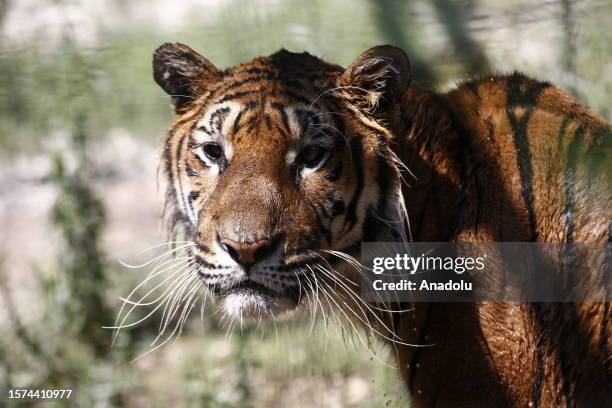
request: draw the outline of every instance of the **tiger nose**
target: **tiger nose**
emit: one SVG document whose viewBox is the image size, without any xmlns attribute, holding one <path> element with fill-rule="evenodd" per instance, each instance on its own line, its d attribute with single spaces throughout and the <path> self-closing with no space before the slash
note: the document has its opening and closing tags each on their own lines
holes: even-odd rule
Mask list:
<svg viewBox="0 0 612 408">
<path fill-rule="evenodd" d="M 248 243 L 249 242 L 238 242 L 228 239 L 222 239 L 221 242 L 228 253 L 236 262 L 244 266 L 248 266 L 260 260 L 266 256 L 271 248 L 272 241 L 267 239 L 260 240 Z"/>
</svg>

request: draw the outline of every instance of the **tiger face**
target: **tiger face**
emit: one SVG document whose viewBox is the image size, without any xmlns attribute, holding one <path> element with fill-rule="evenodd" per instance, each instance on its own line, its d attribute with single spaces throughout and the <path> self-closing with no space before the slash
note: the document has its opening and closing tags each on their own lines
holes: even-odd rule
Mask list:
<svg viewBox="0 0 612 408">
<path fill-rule="evenodd" d="M 176 117 L 170 128 L 164 147 L 163 166 L 168 181 L 167 208 L 170 225 L 181 229 L 191 243 L 189 250 L 197 265 L 197 272 L 209 289 L 219 297 L 227 314 L 243 318 L 277 317 L 301 305 L 318 282 L 334 274 L 351 274 L 340 260 L 357 255 L 362 241 L 399 240 L 404 230 L 400 174 L 392 153 L 393 125 L 397 102 L 411 81 L 408 62 L 402 50 L 388 46 L 375 47 L 363 54 L 346 70 L 305 53 L 296 54 L 284 50 L 223 71 L 187 46 L 180 44 L 165 44 L 156 50 L 153 61 L 154 79 L 171 97 Z M 359 275 L 349 277 L 358 284 Z"/>
</svg>

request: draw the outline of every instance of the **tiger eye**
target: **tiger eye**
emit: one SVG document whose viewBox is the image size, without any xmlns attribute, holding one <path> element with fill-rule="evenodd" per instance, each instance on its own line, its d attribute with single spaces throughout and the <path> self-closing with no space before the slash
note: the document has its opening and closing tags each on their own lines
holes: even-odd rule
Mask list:
<svg viewBox="0 0 612 408">
<path fill-rule="evenodd" d="M 215 162 L 221 159 L 223 155 L 223 151 L 220 145 L 216 143 L 207 143 L 202 146 L 202 147 L 204 154 L 210 159 Z"/>
<path fill-rule="evenodd" d="M 327 153 L 327 150 L 320 146 L 308 146 L 301 152 L 300 156 L 300 160 L 303 165 L 307 167 L 314 167 L 318 165 Z"/>
</svg>

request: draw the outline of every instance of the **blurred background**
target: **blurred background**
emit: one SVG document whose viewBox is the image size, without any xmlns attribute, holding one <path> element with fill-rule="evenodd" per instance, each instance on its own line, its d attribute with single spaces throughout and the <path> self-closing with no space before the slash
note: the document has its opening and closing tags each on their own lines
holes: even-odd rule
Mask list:
<svg viewBox="0 0 612 408">
<path fill-rule="evenodd" d="M 162 316 L 157 312 L 141 324 L 122 331 L 111 349 L 112 331 L 101 328 L 112 324 L 125 296 L 148 275 L 151 265 L 130 269 L 117 261 L 142 264 L 169 248 L 156 245 L 168 241 L 161 219 L 163 189 L 157 186 L 156 170 L 160 145 L 171 116 L 168 98 L 151 79 L 152 50 L 165 41 L 180 41 L 193 47 L 221 68 L 279 50 L 305 51 L 345 66 L 368 47 L 388 43 L 402 47 L 412 61 L 414 81 L 443 91 L 470 76 L 485 72 L 518 70 L 549 81 L 578 97 L 609 121 L 612 116 L 612 0 L 557 1 L 455 0 L 410 1 L 372 0 L 233 0 L 176 1 L 152 0 L 0 0 L 0 387 L 75 388 L 76 399 L 54 406 L 105 407 L 353 407 L 407 406 L 395 370 L 384 365 L 389 355 L 363 333 L 366 345 L 378 353 L 373 358 L 359 339 L 333 324 L 317 323 L 311 331 L 308 316 L 279 324 L 227 329 L 213 307 L 193 312 L 179 337 L 132 363 L 135 358 L 150 350 Z M 144 306 L 135 309 L 128 322 L 145 318 L 151 309 Z"/>
</svg>

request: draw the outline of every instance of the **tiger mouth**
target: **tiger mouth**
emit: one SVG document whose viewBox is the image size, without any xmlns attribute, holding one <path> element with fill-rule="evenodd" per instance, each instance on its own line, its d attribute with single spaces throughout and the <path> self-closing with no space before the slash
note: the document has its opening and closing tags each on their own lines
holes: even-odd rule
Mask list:
<svg viewBox="0 0 612 408">
<path fill-rule="evenodd" d="M 233 293 L 241 293 L 246 292 L 247 294 L 250 292 L 273 296 L 278 294 L 278 292 L 264 285 L 254 281 L 250 279 L 247 279 L 226 288 L 223 288 L 215 285 L 213 289 L 216 294 L 221 295 L 225 295 Z"/>
<path fill-rule="evenodd" d="M 302 294 L 299 288 L 290 287 L 281 291 L 273 289 L 267 286 L 250 279 L 246 279 L 229 287 L 221 287 L 216 285 L 212 287 L 213 292 L 217 295 L 225 297 L 234 294 L 253 296 L 261 296 L 268 299 L 286 298 L 292 300 L 296 305 L 300 302 Z"/>
</svg>

